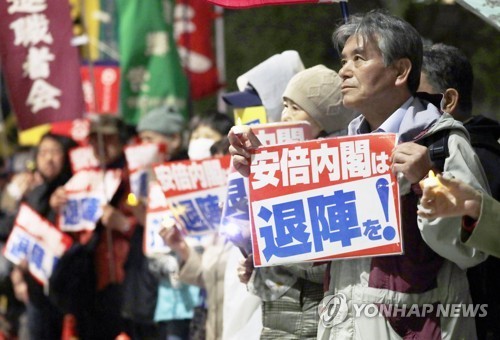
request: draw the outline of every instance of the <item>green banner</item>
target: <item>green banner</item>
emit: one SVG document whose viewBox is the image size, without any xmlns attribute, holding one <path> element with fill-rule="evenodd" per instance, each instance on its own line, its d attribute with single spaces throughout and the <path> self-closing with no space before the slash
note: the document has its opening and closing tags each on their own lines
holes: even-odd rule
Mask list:
<svg viewBox="0 0 500 340">
<path fill-rule="evenodd" d="M 187 119 L 188 82 L 180 62 L 173 33 L 173 22 L 174 0 L 117 0 L 119 30 L 120 63 L 122 72 L 120 97 L 121 109 L 121 114 L 127 124 L 136 125 L 142 115 L 159 106 L 168 105 L 178 107 Z"/>
</svg>

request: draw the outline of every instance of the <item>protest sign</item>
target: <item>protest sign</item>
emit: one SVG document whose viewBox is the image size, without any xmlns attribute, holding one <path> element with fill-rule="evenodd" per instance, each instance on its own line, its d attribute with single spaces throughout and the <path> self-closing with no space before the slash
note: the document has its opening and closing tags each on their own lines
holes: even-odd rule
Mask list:
<svg viewBox="0 0 500 340">
<path fill-rule="evenodd" d="M 222 213 L 221 226 L 221 231 L 228 239 L 232 240 L 235 238 L 245 237 L 249 223 L 248 188 L 248 178 L 244 177 L 231 166 L 228 178 L 227 194 Z M 267 146 L 272 145 L 303 141 L 311 139 L 311 127 L 309 123 L 305 121 L 299 121 L 295 122 L 282 122 L 252 125 L 252 130 L 262 144 Z"/>
<path fill-rule="evenodd" d="M 161 188 L 167 199 L 170 208 L 180 226 L 190 235 L 199 235 L 209 233 L 216 230 L 220 222 L 221 214 L 219 206 L 219 202 L 225 199 L 227 180 L 227 176 L 230 160 L 230 156 L 226 156 L 194 161 L 182 161 L 168 162 L 155 166 L 154 170 L 156 177 L 160 184 Z"/>
<path fill-rule="evenodd" d="M 255 134 L 261 143 L 266 146 L 286 143 L 303 141 L 311 139 L 311 126 L 309 122 L 305 121 L 297 121 L 293 122 L 277 122 L 273 123 L 252 125 L 252 129 Z"/>
<path fill-rule="evenodd" d="M 169 253 L 171 250 L 164 242 L 159 233 L 165 224 L 174 219 L 174 218 L 169 209 L 169 205 L 160 185 L 157 181 L 152 181 L 149 183 L 148 206 L 147 204 L 146 219 L 144 233 L 143 250 L 145 255 L 149 257 L 159 254 Z"/>
<path fill-rule="evenodd" d="M 148 196 L 148 185 L 152 170 L 152 165 L 160 162 L 165 159 L 167 144 L 143 143 L 145 144 L 136 144 L 127 146 L 124 150 L 128 166 L 131 191 L 139 200 L 145 200 Z"/>
<path fill-rule="evenodd" d="M 277 146 L 261 147 L 252 151 L 251 172 L 249 178 L 250 209 L 252 232 L 252 242 L 255 266 L 266 266 L 300 262 L 396 254 L 402 254 L 402 241 L 399 211 L 399 190 L 396 179 L 390 169 L 390 156 L 396 142 L 396 134 L 379 133 L 363 135 L 332 138 Z"/>
<path fill-rule="evenodd" d="M 60 231 L 47 220 L 26 204 L 22 204 L 19 209 L 12 232 L 10 234 L 4 249 L 4 256 L 16 265 L 19 265 L 23 260 L 27 260 L 29 272 L 42 284 L 47 284 L 55 266 L 62 255 L 71 245 L 72 241 L 70 237 Z"/>
<path fill-rule="evenodd" d="M 58 216 L 58 226 L 62 231 L 73 232 L 95 229 L 97 221 L 101 218 L 103 212 L 101 207 L 109 202 L 119 187 L 121 180 L 122 169 L 111 169 L 104 172 L 98 169 L 91 169 L 87 170 L 82 170 L 75 174 L 64 186 L 66 191 L 67 201 Z"/>
<path fill-rule="evenodd" d="M 83 146 L 73 148 L 69 151 L 69 155 L 71 167 L 73 173 L 77 173 L 79 171 L 86 169 L 95 169 L 99 167 L 99 163 L 97 159 L 94 154 L 92 147 L 89 145 Z"/>
</svg>

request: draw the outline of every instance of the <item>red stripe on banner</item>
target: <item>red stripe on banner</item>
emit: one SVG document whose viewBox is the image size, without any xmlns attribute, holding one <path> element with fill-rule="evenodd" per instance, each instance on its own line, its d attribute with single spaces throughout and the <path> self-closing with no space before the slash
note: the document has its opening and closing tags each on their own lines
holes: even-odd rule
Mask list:
<svg viewBox="0 0 500 340">
<path fill-rule="evenodd" d="M 209 2 L 223 7 L 230 8 L 246 8 L 263 6 L 270 5 L 281 5 L 296 4 L 315 3 L 326 2 L 319 0 L 206 0 Z M 330 2 L 334 2 L 333 0 Z"/>
<path fill-rule="evenodd" d="M 89 113 L 110 114 L 117 115 L 118 111 L 120 76 L 120 69 L 118 65 L 99 65 L 95 64 L 91 67 L 88 65 L 82 65 L 80 69 L 83 87 L 85 104 L 85 111 Z M 92 69 L 93 74 L 90 73 Z"/>
<path fill-rule="evenodd" d="M 6 0 L 1 0 L 0 6 L 0 57 L 2 64 L 2 71 L 5 78 L 10 101 L 17 118 L 19 130 L 23 130 L 43 124 L 60 121 L 70 121 L 77 118 L 82 118 L 84 109 L 82 87 L 79 71 L 80 65 L 77 49 L 69 44 L 73 36 L 69 5 L 68 1 L 49 0 L 32 2 L 20 1 L 10 2 Z"/>
<path fill-rule="evenodd" d="M 175 34 L 177 42 L 179 55 L 189 80 L 192 99 L 198 99 L 215 93 L 220 87 L 214 54 L 213 41 L 213 24 L 215 16 L 213 12 L 213 6 L 204 0 L 176 0 L 175 23 Z"/>
</svg>

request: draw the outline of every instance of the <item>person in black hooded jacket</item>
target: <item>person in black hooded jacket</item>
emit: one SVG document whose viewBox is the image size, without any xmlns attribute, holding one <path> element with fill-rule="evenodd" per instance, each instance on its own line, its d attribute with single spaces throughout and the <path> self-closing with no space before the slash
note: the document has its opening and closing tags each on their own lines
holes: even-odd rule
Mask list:
<svg viewBox="0 0 500 340">
<path fill-rule="evenodd" d="M 49 199 L 54 190 L 68 181 L 72 174 L 69 158 L 69 150 L 77 145 L 72 139 L 64 136 L 53 134 L 49 132 L 42 137 L 38 146 L 36 153 L 35 161 L 36 167 L 34 176 L 38 177 L 37 185 L 29 190 L 29 194 L 25 194 L 22 201 L 30 206 L 42 216 L 54 224 L 56 215 L 49 205 Z M 44 292 L 44 287 L 30 275 L 26 268 L 22 267 L 24 279 L 28 286 L 28 293 L 29 301 L 27 306 L 29 335 L 31 339 L 56 339 L 61 337 L 63 317 L 63 313 L 52 303 Z"/>
<path fill-rule="evenodd" d="M 435 94 L 442 94 L 441 110 L 450 114 L 457 120 L 461 121 L 469 133 L 471 145 L 478 156 L 486 175 L 491 192 L 491 196 L 496 200 L 500 200 L 500 179 L 498 175 L 500 163 L 500 126 L 499 122 L 481 115 L 472 115 L 473 67 L 463 52 L 455 47 L 439 43 L 424 48 L 423 61 L 419 91 Z M 479 340 L 487 338 L 489 332 L 495 338 L 500 337 L 500 325 L 497 321 L 500 315 L 500 294 L 497 288 L 500 283 L 500 259 L 490 256 L 486 261 L 468 270 L 467 274 L 473 301 L 478 304 L 488 303 L 488 317 L 476 317 L 476 325 Z"/>
</svg>

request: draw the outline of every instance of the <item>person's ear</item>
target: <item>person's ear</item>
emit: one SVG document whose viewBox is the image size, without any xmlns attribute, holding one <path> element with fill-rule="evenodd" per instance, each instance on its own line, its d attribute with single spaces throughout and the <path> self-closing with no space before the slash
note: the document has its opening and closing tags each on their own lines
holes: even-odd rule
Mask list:
<svg viewBox="0 0 500 340">
<path fill-rule="evenodd" d="M 445 90 L 443 97 L 442 111 L 446 112 L 453 115 L 453 113 L 457 107 L 458 105 L 459 98 L 459 94 L 457 90 L 453 88 L 449 88 Z"/>
<path fill-rule="evenodd" d="M 396 81 L 396 85 L 400 85 L 404 84 L 405 85 L 407 84 L 409 75 L 411 70 L 412 70 L 412 66 L 411 61 L 407 58 L 401 58 L 394 63 L 394 67 L 397 73 Z"/>
</svg>

